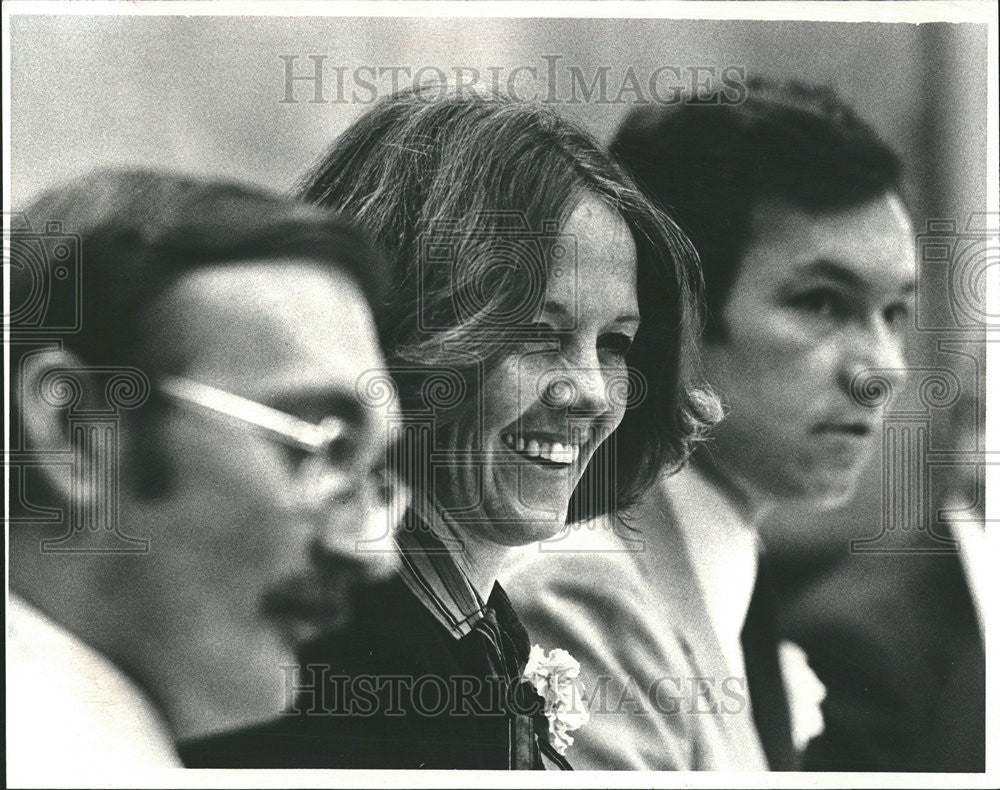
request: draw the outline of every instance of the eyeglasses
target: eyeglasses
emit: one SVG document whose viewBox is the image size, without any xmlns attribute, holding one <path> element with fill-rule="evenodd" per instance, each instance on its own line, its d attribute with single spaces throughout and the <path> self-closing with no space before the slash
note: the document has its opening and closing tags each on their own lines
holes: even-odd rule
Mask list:
<svg viewBox="0 0 1000 790">
<path fill-rule="evenodd" d="M 328 525 L 340 524 L 338 519 L 349 518 L 353 524 L 358 518 L 368 525 L 372 537 L 357 542 L 354 550 L 380 553 L 395 552 L 394 543 L 385 548 L 383 539 L 391 536 L 410 504 L 409 488 L 383 464 L 359 468 L 348 447 L 347 453 L 340 439 L 350 439 L 352 426 L 349 421 L 331 415 L 314 424 L 276 409 L 202 383 L 181 377 L 163 377 L 158 382 L 158 392 L 181 406 L 192 406 L 202 410 L 206 415 L 227 418 L 265 435 L 283 445 L 301 451 L 308 456 L 296 473 L 303 503 L 321 504 Z"/>
<path fill-rule="evenodd" d="M 325 471 L 321 472 L 322 463 L 310 464 L 309 486 L 321 486 L 326 496 L 345 501 L 355 494 L 361 483 L 361 477 L 346 473 L 343 452 L 338 442 L 348 434 L 349 424 L 346 420 L 333 416 L 326 417 L 317 425 L 273 408 L 211 386 L 182 377 L 164 377 L 158 381 L 158 389 L 161 394 L 182 406 L 194 406 L 213 416 L 223 416 L 259 432 L 283 445 L 303 452 L 316 462 L 327 461 Z M 384 486 L 387 476 L 379 470 L 365 470 L 366 480 Z"/>
<path fill-rule="evenodd" d="M 347 421 L 330 415 L 317 424 L 311 423 L 273 408 L 211 386 L 181 377 L 165 377 L 160 380 L 158 388 L 163 395 L 183 405 L 194 405 L 214 414 L 226 416 L 258 430 L 285 445 L 312 455 L 323 455 L 328 453 L 332 445 L 347 432 Z"/>
</svg>

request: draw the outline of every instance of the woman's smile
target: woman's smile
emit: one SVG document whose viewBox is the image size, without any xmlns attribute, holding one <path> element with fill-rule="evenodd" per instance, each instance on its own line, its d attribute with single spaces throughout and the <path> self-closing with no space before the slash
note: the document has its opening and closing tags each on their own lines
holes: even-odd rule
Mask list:
<svg viewBox="0 0 1000 790">
<path fill-rule="evenodd" d="M 591 430 L 576 428 L 559 437 L 551 433 L 526 430 L 505 432 L 500 435 L 501 443 L 517 456 L 544 469 L 568 469 L 575 466 L 579 467 L 578 461 L 582 458 L 586 462 L 593 446 L 595 433 Z"/>
<path fill-rule="evenodd" d="M 595 452 L 621 422 L 625 409 L 613 384 L 626 376 L 625 352 L 639 325 L 636 286 L 636 251 L 628 226 L 613 209 L 593 195 L 584 194 L 562 229 L 576 240 L 577 256 L 561 264 L 563 276 L 550 278 L 536 326 L 544 327 L 543 348 L 517 347 L 503 357 L 482 382 L 482 409 L 463 413 L 452 447 L 468 459 L 484 446 L 479 437 L 486 437 L 486 456 L 456 463 L 438 482 L 438 499 L 455 512 L 476 513 L 475 518 L 491 525 L 497 540 L 518 546 L 554 535 L 564 528 L 570 500 Z"/>
</svg>

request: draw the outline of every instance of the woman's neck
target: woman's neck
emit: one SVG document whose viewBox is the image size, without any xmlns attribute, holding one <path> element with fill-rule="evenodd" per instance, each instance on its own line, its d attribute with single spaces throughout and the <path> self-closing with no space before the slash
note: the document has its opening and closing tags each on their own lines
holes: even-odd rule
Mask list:
<svg viewBox="0 0 1000 790">
<path fill-rule="evenodd" d="M 501 568 L 512 548 L 501 545 L 477 534 L 473 531 L 457 531 L 451 518 L 435 519 L 434 530 L 438 536 L 457 548 L 450 551 L 456 563 L 466 576 L 476 591 L 484 601 L 488 600 Z"/>
</svg>

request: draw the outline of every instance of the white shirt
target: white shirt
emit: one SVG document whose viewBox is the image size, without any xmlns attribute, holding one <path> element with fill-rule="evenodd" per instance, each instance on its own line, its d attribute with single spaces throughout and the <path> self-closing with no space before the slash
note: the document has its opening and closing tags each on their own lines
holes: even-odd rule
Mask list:
<svg viewBox="0 0 1000 790">
<path fill-rule="evenodd" d="M 19 786 L 65 786 L 68 780 L 74 785 L 85 775 L 113 777 L 121 772 L 182 767 L 164 722 L 144 693 L 113 663 L 20 598 L 10 594 L 7 624 L 7 757 L 8 783 Z"/>
<path fill-rule="evenodd" d="M 979 624 L 981 636 L 985 639 L 985 620 L 988 608 L 985 603 L 987 599 L 988 580 L 993 566 L 990 543 L 986 535 L 984 513 L 969 510 L 965 518 L 955 515 L 963 510 L 962 504 L 946 499 L 943 515 L 950 528 L 952 536 L 958 544 L 959 554 Z"/>
</svg>

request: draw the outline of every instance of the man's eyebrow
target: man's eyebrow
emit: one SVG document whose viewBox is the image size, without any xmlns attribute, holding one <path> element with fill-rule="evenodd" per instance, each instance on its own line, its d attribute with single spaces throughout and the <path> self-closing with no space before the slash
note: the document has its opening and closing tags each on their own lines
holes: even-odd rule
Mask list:
<svg viewBox="0 0 1000 790">
<path fill-rule="evenodd" d="M 824 276 L 843 282 L 847 286 L 857 289 L 864 289 L 866 285 L 864 279 L 849 267 L 832 259 L 820 258 L 801 264 L 797 267 L 797 273 L 804 275 L 810 274 Z M 907 296 L 916 290 L 916 284 L 914 278 L 908 278 L 899 288 L 900 295 Z"/>
<path fill-rule="evenodd" d="M 838 280 L 851 287 L 860 288 L 864 286 L 863 279 L 849 267 L 834 260 L 824 258 L 820 258 L 800 264 L 796 267 L 798 275 L 818 275 L 825 276 L 831 279 Z"/>
</svg>

